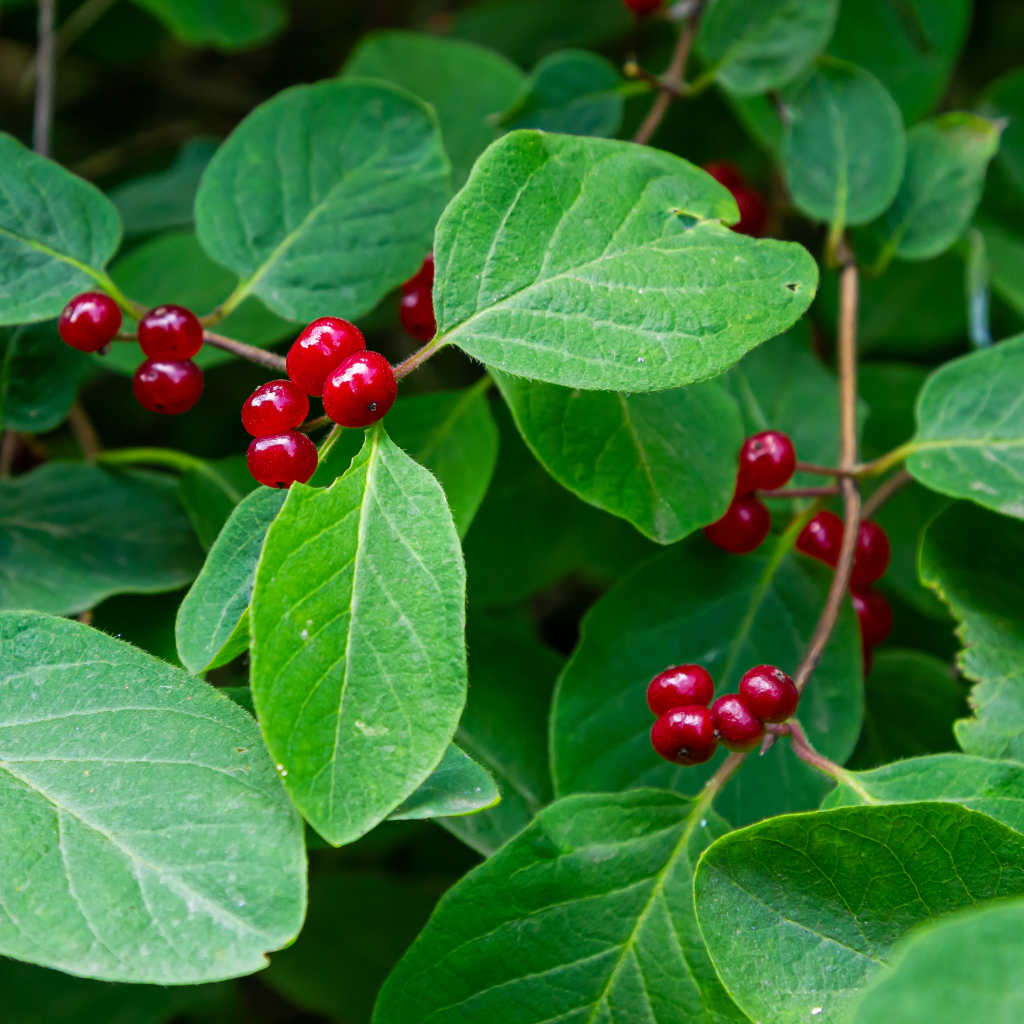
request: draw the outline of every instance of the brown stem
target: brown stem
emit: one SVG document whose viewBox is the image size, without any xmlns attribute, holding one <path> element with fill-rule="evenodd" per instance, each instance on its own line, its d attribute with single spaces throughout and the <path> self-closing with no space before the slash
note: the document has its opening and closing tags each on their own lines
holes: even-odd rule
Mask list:
<svg viewBox="0 0 1024 1024">
<path fill-rule="evenodd" d="M 647 144 L 658 129 L 673 99 L 681 93 L 686 67 L 696 33 L 700 15 L 700 6 L 683 24 L 666 73 L 658 82 L 659 90 L 650 110 L 635 134 L 633 141 L 639 144 Z"/>
<path fill-rule="evenodd" d="M 838 494 L 840 490 L 839 484 L 815 487 L 799 488 L 785 488 L 773 490 L 758 491 L 757 495 L 761 498 L 775 498 L 782 499 L 816 497 L 823 497 Z"/>
<path fill-rule="evenodd" d="M 33 149 L 42 156 L 49 156 L 54 103 L 55 75 L 55 14 L 56 0 L 38 0 L 36 67 L 36 81 L 33 123 Z"/>
<path fill-rule="evenodd" d="M 658 77 L 634 61 L 628 61 L 623 70 L 626 77 L 639 80 L 647 83 L 655 90 L 667 92 L 674 99 L 682 98 L 684 94 L 680 88 Z"/>
<path fill-rule="evenodd" d="M 840 477 L 846 475 L 850 475 L 848 471 L 839 468 L 798 461 L 796 464 L 796 472 L 802 472 L 819 475 L 834 477 Z"/>
<path fill-rule="evenodd" d="M 901 470 L 887 478 L 870 496 L 865 502 L 862 511 L 863 520 L 873 516 L 886 501 L 906 485 L 912 482 L 913 478 L 906 469 Z"/>
<path fill-rule="evenodd" d="M 68 423 L 72 433 L 86 461 L 94 462 L 102 448 L 98 433 L 90 418 L 81 404 L 76 400 L 72 405 L 68 415 Z"/>
<path fill-rule="evenodd" d="M 842 767 L 817 751 L 811 744 L 799 722 L 794 718 L 782 724 L 769 727 L 772 733 L 777 736 L 788 735 L 794 753 L 802 760 L 823 774 L 838 782 L 846 782 L 850 775 Z"/>
<path fill-rule="evenodd" d="M 204 342 L 214 347 L 222 349 L 242 358 L 282 373 L 286 372 L 286 360 L 282 356 L 207 330 L 204 333 Z"/>
<path fill-rule="evenodd" d="M 393 367 L 395 379 L 400 380 L 428 360 L 447 343 L 439 335 L 427 343 L 403 361 Z"/>
<path fill-rule="evenodd" d="M 18 449 L 19 435 L 14 431 L 6 430 L 0 438 L 0 478 L 5 478 L 11 475 Z"/>
<path fill-rule="evenodd" d="M 333 421 L 326 415 L 323 415 L 312 419 L 300 425 L 297 429 L 304 433 L 312 433 L 324 427 L 331 425 Z"/>
</svg>

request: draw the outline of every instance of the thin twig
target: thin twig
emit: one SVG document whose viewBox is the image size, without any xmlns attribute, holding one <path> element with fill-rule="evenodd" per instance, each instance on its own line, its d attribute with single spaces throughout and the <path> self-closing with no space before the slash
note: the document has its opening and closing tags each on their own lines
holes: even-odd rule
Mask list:
<svg viewBox="0 0 1024 1024">
<path fill-rule="evenodd" d="M 299 426 L 296 429 L 304 433 L 312 433 L 317 431 L 332 424 L 333 421 L 326 415 L 323 415 L 309 420 Z"/>
<path fill-rule="evenodd" d="M 655 90 L 668 92 L 673 99 L 683 98 L 684 94 L 680 88 L 658 77 L 640 65 L 635 61 L 631 60 L 624 65 L 623 72 L 627 78 L 640 80 L 648 84 Z"/>
<path fill-rule="evenodd" d="M 64 55 L 73 43 L 93 25 L 113 4 L 116 0 L 87 0 L 71 13 L 55 33 L 55 55 L 59 57 Z M 38 71 L 37 57 L 27 65 L 18 81 L 18 93 L 26 97 L 35 84 Z"/>
<path fill-rule="evenodd" d="M 802 472 L 833 477 L 841 477 L 845 475 L 849 475 L 846 471 L 837 467 L 822 466 L 817 464 L 797 461 L 796 466 L 796 472 Z"/>
<path fill-rule="evenodd" d="M 426 344 L 403 361 L 393 367 L 395 379 L 400 380 L 428 360 L 447 343 L 443 337 L 439 335 Z"/>
<path fill-rule="evenodd" d="M 38 7 L 36 64 L 37 70 L 34 104 L 33 131 L 33 149 L 42 156 L 49 156 L 54 104 L 55 74 L 55 52 L 54 37 L 56 0 L 38 0 Z"/>
<path fill-rule="evenodd" d="M 11 475 L 13 468 L 19 441 L 19 436 L 15 431 L 5 430 L 0 439 L 0 478 L 5 478 Z"/>
<path fill-rule="evenodd" d="M 798 488 L 785 488 L 773 490 L 757 491 L 758 498 L 779 499 L 822 497 L 838 494 L 840 490 L 839 485 L 829 485 L 816 487 Z"/>
<path fill-rule="evenodd" d="M 77 399 L 72 405 L 68 415 L 68 424 L 85 460 L 90 462 L 95 461 L 102 448 L 99 436 L 96 429 L 81 403 Z"/>
<path fill-rule="evenodd" d="M 204 333 L 204 342 L 214 347 L 222 349 L 242 358 L 280 372 L 286 372 L 286 360 L 282 356 L 207 330 Z"/>
<path fill-rule="evenodd" d="M 659 81 L 659 91 L 650 110 L 634 136 L 633 141 L 639 144 L 647 144 L 658 129 L 674 97 L 680 93 L 688 60 L 696 33 L 700 12 L 699 7 L 683 24 L 666 73 Z"/>
<path fill-rule="evenodd" d="M 850 787 L 867 803 L 879 803 L 859 782 L 854 773 L 850 772 L 815 749 L 798 720 L 791 719 L 783 724 L 767 726 L 774 736 L 789 736 L 791 746 L 797 757 L 837 783 Z"/>
<path fill-rule="evenodd" d="M 889 477 L 875 490 L 865 502 L 862 511 L 862 519 L 867 519 L 874 515 L 881 506 L 891 497 L 906 485 L 912 482 L 913 478 L 907 470 L 903 469 Z"/>
</svg>

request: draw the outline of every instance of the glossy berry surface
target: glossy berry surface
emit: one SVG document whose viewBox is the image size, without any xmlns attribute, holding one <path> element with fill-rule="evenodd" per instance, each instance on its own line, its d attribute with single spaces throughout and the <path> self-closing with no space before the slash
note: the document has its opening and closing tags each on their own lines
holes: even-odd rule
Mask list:
<svg viewBox="0 0 1024 1024">
<path fill-rule="evenodd" d="M 738 694 L 727 694 L 718 698 L 711 706 L 711 715 L 717 737 L 728 750 L 735 752 L 743 752 L 753 750 L 761 741 L 765 732 L 763 722 L 755 715 L 742 696 Z"/>
<path fill-rule="evenodd" d="M 365 427 L 381 419 L 393 404 L 397 394 L 397 385 L 392 368 L 384 356 L 372 351 L 353 353 L 332 371 L 325 382 L 323 390 L 324 409 L 330 419 L 344 427 Z"/>
<path fill-rule="evenodd" d="M 873 647 L 884 642 L 892 629 L 893 615 L 891 606 L 884 594 L 871 588 L 851 591 L 851 598 L 860 626 L 862 642 L 869 647 Z"/>
<path fill-rule="evenodd" d="M 196 404 L 201 396 L 204 384 L 203 372 L 190 360 L 150 360 L 142 363 L 135 372 L 133 379 L 133 392 L 141 405 L 152 412 L 170 415 L 177 415 L 188 411 Z"/>
<path fill-rule="evenodd" d="M 882 577 L 888 567 L 891 553 L 889 541 L 886 533 L 882 527 L 871 521 L 864 521 L 859 527 L 856 550 L 851 577 L 851 586 L 860 588 L 869 585 Z"/>
<path fill-rule="evenodd" d="M 844 529 L 843 521 L 835 514 L 827 510 L 822 510 L 815 515 L 804 527 L 797 539 L 796 546 L 798 550 L 835 568 L 838 561 Z"/>
<path fill-rule="evenodd" d="M 647 691 L 647 700 L 650 710 L 657 716 L 675 708 L 691 705 L 708 705 L 713 698 L 714 688 L 712 677 L 701 665 L 686 664 L 668 668 L 654 677 L 649 684 Z"/>
<path fill-rule="evenodd" d="M 692 705 L 672 709 L 659 716 L 652 727 L 650 735 L 653 747 L 662 758 L 681 765 L 693 765 L 705 762 L 712 757 L 718 745 L 711 714 L 708 708 L 702 705 Z"/>
<path fill-rule="evenodd" d="M 292 345 L 287 355 L 286 362 L 288 375 L 295 384 L 308 395 L 321 396 L 327 376 L 346 358 L 365 349 L 365 339 L 357 327 L 346 320 L 334 317 L 321 317 L 307 325 Z"/>
<path fill-rule="evenodd" d="M 200 351 L 203 341 L 203 329 L 197 317 L 188 309 L 175 305 L 161 305 L 144 314 L 138 325 L 138 338 L 140 346 L 148 358 L 154 360 L 188 360 Z"/>
<path fill-rule="evenodd" d="M 769 665 L 759 665 L 747 671 L 741 679 L 738 692 L 752 713 L 763 721 L 775 723 L 785 721 L 795 712 L 799 702 L 799 692 L 789 675 L 777 667 Z"/>
<path fill-rule="evenodd" d="M 763 233 L 767 218 L 767 208 L 759 193 L 748 184 L 739 170 L 733 165 L 726 162 L 714 162 L 706 165 L 702 169 L 731 192 L 738 208 L 741 219 L 731 227 L 736 232 L 758 237 Z"/>
<path fill-rule="evenodd" d="M 745 494 L 758 490 L 771 490 L 784 486 L 793 476 L 796 466 L 796 452 L 790 439 L 786 434 L 776 431 L 764 431 L 746 439 L 740 450 L 736 493 Z"/>
<path fill-rule="evenodd" d="M 291 380 L 278 379 L 269 382 L 257 388 L 242 405 L 241 418 L 245 430 L 256 438 L 284 432 L 299 426 L 306 420 L 309 412 L 309 402 L 307 396 Z"/>
<path fill-rule="evenodd" d="M 88 292 L 76 296 L 68 302 L 61 314 L 58 323 L 58 331 L 63 341 L 69 346 L 84 352 L 95 352 L 107 345 L 116 335 L 122 323 L 122 314 L 116 303 L 106 293 Z"/>
<path fill-rule="evenodd" d="M 769 511 L 758 499 L 748 496 L 735 498 L 722 518 L 705 528 L 704 532 L 709 541 L 722 549 L 735 554 L 747 553 L 756 549 L 767 536 L 770 530 L 771 520 Z"/>
<path fill-rule="evenodd" d="M 305 482 L 311 477 L 317 466 L 318 458 L 316 447 L 306 435 L 292 430 L 257 438 L 251 442 L 245 459 L 250 472 L 259 483 L 276 488 L 286 488 L 295 482 Z"/>
<path fill-rule="evenodd" d="M 422 342 L 430 341 L 436 333 L 436 323 L 433 307 L 431 291 L 428 287 L 403 294 L 400 301 L 399 314 L 403 328 L 413 337 Z"/>
<path fill-rule="evenodd" d="M 662 5 L 662 0 L 624 0 L 625 6 L 635 14 L 639 16 L 645 16 L 651 14 Z"/>
</svg>

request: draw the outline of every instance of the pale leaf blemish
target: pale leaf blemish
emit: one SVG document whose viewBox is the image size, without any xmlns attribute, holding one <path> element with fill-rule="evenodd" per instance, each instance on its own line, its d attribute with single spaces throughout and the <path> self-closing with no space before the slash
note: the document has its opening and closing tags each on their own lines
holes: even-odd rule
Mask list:
<svg viewBox="0 0 1024 1024">
<path fill-rule="evenodd" d="M 390 730 L 387 726 L 373 726 L 361 720 L 355 720 L 354 724 L 357 730 L 366 737 L 377 737 L 387 735 Z"/>
</svg>

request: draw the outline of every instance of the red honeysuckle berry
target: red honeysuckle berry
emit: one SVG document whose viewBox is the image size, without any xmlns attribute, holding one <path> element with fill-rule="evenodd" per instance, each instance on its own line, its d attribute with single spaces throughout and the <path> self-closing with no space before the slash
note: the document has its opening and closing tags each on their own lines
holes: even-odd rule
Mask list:
<svg viewBox="0 0 1024 1024">
<path fill-rule="evenodd" d="M 421 288 L 402 295 L 399 308 L 400 320 L 404 329 L 413 337 L 422 342 L 426 342 L 432 339 L 436 333 L 436 321 L 433 308 L 431 289 Z"/>
<path fill-rule="evenodd" d="M 186 308 L 178 305 L 167 304 L 156 307 L 148 311 L 139 322 L 137 334 L 140 346 L 147 357 L 152 360 L 189 360 L 200 351 L 203 341 L 203 328 L 195 314 Z"/>
<path fill-rule="evenodd" d="M 133 377 L 133 392 L 141 405 L 152 412 L 169 415 L 177 415 L 188 411 L 197 403 L 202 394 L 204 383 L 203 373 L 197 365 L 189 360 L 156 360 L 148 359 L 137 368 Z"/>
<path fill-rule="evenodd" d="M 360 330 L 353 324 L 340 318 L 327 316 L 314 320 L 304 328 L 290 348 L 286 358 L 287 372 L 292 381 L 308 395 L 321 397 L 326 377 L 347 357 L 365 349 L 365 340 Z"/>
<path fill-rule="evenodd" d="M 794 713 L 798 705 L 800 696 L 795 684 L 788 674 L 775 666 L 765 664 L 753 667 L 744 674 L 739 685 L 739 692 L 751 712 L 763 721 L 774 723 L 785 721 Z"/>
<path fill-rule="evenodd" d="M 868 647 L 874 647 L 884 642 L 891 630 L 893 621 L 892 607 L 886 597 L 879 591 L 872 588 L 851 590 L 851 599 L 859 621 L 862 643 Z"/>
<path fill-rule="evenodd" d="M 323 402 L 326 415 L 335 422 L 346 427 L 365 427 L 381 419 L 393 404 L 397 394 L 397 383 L 391 366 L 381 354 L 371 351 L 355 352 L 342 361 L 328 376 L 323 386 Z"/>
<path fill-rule="evenodd" d="M 756 549 L 768 535 L 771 525 L 771 516 L 765 505 L 753 496 L 735 497 L 726 512 L 721 518 L 703 529 L 707 539 L 720 548 L 734 554 L 748 553 Z"/>
<path fill-rule="evenodd" d="M 647 704 L 654 715 L 660 715 L 675 708 L 693 705 L 708 705 L 713 697 L 714 685 L 710 673 L 700 665 L 692 664 L 685 664 L 667 668 L 652 679 L 647 689 Z"/>
<path fill-rule="evenodd" d="M 291 430 L 256 438 L 250 443 L 246 457 L 247 465 L 251 474 L 259 483 L 276 488 L 288 488 L 295 482 L 305 483 L 316 469 L 318 460 L 317 449 L 307 436 L 296 431 Z"/>
<path fill-rule="evenodd" d="M 429 292 L 432 288 L 435 274 L 435 265 L 433 253 L 429 253 L 414 275 L 402 284 L 401 289 L 404 294 L 410 294 L 425 289 Z"/>
<path fill-rule="evenodd" d="M 711 706 L 711 715 L 717 737 L 726 748 L 734 752 L 745 752 L 754 749 L 763 739 L 765 731 L 763 723 L 753 712 L 740 694 L 725 694 L 717 699 Z"/>
<path fill-rule="evenodd" d="M 306 420 L 309 412 L 309 402 L 307 396 L 291 380 L 277 379 L 266 383 L 254 390 L 244 403 L 241 412 L 242 423 L 246 431 L 254 437 L 261 437 L 284 432 L 296 428 Z"/>
<path fill-rule="evenodd" d="M 87 292 L 74 296 L 63 309 L 58 322 L 58 333 L 66 344 L 80 351 L 93 352 L 100 350 L 114 338 L 121 326 L 122 316 L 120 309 L 111 297 L 101 292 Z"/>
<path fill-rule="evenodd" d="M 844 530 L 843 523 L 839 516 L 828 510 L 821 510 L 803 528 L 796 541 L 796 548 L 805 554 L 817 559 L 834 568 L 837 564 Z"/>
<path fill-rule="evenodd" d="M 767 209 L 763 200 L 758 192 L 749 186 L 742 174 L 733 164 L 723 161 L 717 161 L 704 165 L 703 170 L 731 192 L 739 210 L 740 220 L 732 226 L 732 230 L 758 238 L 763 232 L 767 218 Z"/>
<path fill-rule="evenodd" d="M 785 433 L 770 430 L 753 435 L 745 440 L 739 454 L 739 466 L 736 490 L 741 494 L 747 494 L 757 490 L 772 490 L 783 486 L 792 478 L 796 467 L 796 453 L 791 440 Z"/>
<path fill-rule="evenodd" d="M 690 705 L 669 710 L 658 717 L 651 729 L 650 736 L 652 745 L 658 754 L 665 759 L 680 765 L 693 765 L 705 762 L 713 756 L 717 746 L 717 741 L 710 710 L 702 705 Z"/>
<path fill-rule="evenodd" d="M 863 588 L 881 578 L 888 567 L 891 553 L 889 540 L 883 528 L 873 521 L 865 521 L 860 524 L 858 533 L 856 549 L 850 582 L 852 587 Z"/>
</svg>

